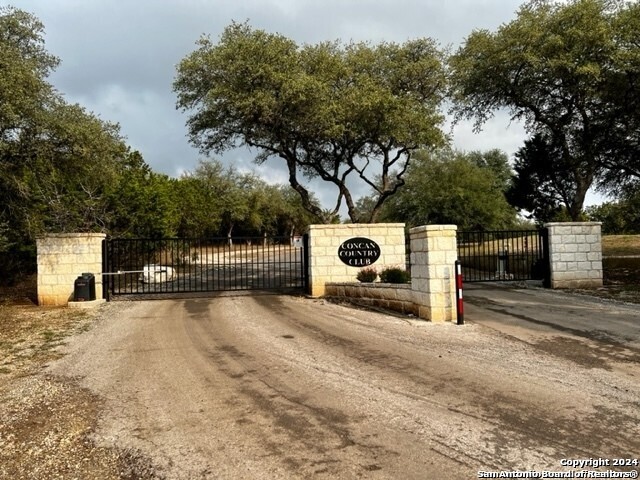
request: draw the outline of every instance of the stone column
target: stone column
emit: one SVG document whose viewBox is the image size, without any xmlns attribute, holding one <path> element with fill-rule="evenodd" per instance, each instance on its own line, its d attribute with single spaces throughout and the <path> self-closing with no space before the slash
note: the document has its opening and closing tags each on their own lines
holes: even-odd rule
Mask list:
<svg viewBox="0 0 640 480">
<path fill-rule="evenodd" d="M 37 239 L 37 285 L 38 303 L 42 306 L 65 306 L 73 300 L 74 284 L 77 277 L 86 272 L 94 274 L 96 283 L 96 299 L 101 300 L 103 296 L 102 279 L 102 243 L 106 236 L 98 233 L 71 233 L 67 234 L 50 234 Z"/>
<path fill-rule="evenodd" d="M 457 256 L 456 225 L 430 225 L 417 227 L 410 230 L 411 249 L 411 282 L 414 300 L 418 307 L 420 318 L 435 322 L 456 321 L 455 284 L 455 263 Z"/>
<path fill-rule="evenodd" d="M 550 265 L 551 288 L 596 288 L 602 286 L 603 280 L 601 233 L 601 222 L 575 222 L 565 223 L 553 222 L 544 225 L 548 230 Z"/>
</svg>

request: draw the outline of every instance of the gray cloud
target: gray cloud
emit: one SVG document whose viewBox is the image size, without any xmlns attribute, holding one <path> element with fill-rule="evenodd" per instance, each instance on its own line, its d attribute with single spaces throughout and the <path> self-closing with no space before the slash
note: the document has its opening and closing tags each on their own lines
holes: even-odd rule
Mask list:
<svg viewBox="0 0 640 480">
<path fill-rule="evenodd" d="M 21 0 L 19 8 L 32 12 L 45 24 L 47 49 L 63 61 L 50 80 L 70 101 L 80 103 L 104 119 L 118 123 L 132 148 L 138 149 L 153 168 L 173 176 L 194 168 L 201 155 L 188 144 L 185 125 L 186 116 L 175 109 L 175 96 L 171 89 L 177 63 L 195 48 L 195 43 L 202 33 L 216 39 L 231 21 L 249 21 L 252 26 L 285 35 L 303 44 L 338 39 L 345 41 L 403 41 L 412 38 L 429 36 L 444 45 L 458 46 L 474 28 L 493 28 L 513 18 L 520 2 L 516 0 L 455 0 L 447 2 L 431 0 L 263 0 L 137 0 L 133 2 L 126 0 Z M 474 134 L 468 124 L 460 124 L 452 131 L 455 145 L 464 150 L 500 148 L 511 155 L 522 143 L 524 133 L 520 125 L 509 125 L 508 116 L 499 115 L 479 134 Z M 243 168 L 254 169 L 270 181 L 286 181 L 285 169 L 274 158 L 267 167 L 257 167 L 251 163 L 252 154 L 244 149 L 225 154 L 223 161 L 236 163 Z M 328 208 L 333 200 L 332 194 L 320 183 L 313 187 Z"/>
</svg>

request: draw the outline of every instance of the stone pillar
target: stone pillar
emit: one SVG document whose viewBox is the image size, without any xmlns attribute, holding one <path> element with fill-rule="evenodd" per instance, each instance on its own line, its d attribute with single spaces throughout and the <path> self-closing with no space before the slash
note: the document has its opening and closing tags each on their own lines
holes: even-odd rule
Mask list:
<svg viewBox="0 0 640 480">
<path fill-rule="evenodd" d="M 349 224 L 327 225 L 310 225 L 309 230 L 309 272 L 310 292 L 311 296 L 321 296 L 325 294 L 325 284 L 331 282 L 357 282 L 356 275 L 364 266 L 349 266 L 342 262 L 338 254 L 339 247 L 347 240 L 357 237 L 363 237 L 373 240 L 380 248 L 380 258 L 371 265 L 379 271 L 386 267 L 395 267 L 406 268 L 406 250 L 404 224 L 400 223 L 388 224 Z"/>
<path fill-rule="evenodd" d="M 417 227 L 410 230 L 411 251 L 411 282 L 414 302 L 418 305 L 419 317 L 434 322 L 456 321 L 455 284 L 455 263 L 457 255 L 456 225 L 430 225 Z"/>
<path fill-rule="evenodd" d="M 106 236 L 98 233 L 72 233 L 68 234 L 50 234 L 37 239 L 37 292 L 39 306 L 65 306 L 73 300 L 74 284 L 77 277 L 86 272 L 95 274 L 96 284 L 96 299 L 102 299 L 103 294 L 102 281 L 102 243 Z"/>
<path fill-rule="evenodd" d="M 582 222 L 560 223 L 553 222 L 543 225 L 548 229 L 551 288 L 594 288 L 602 286 L 603 282 L 601 231 L 601 222 Z"/>
</svg>

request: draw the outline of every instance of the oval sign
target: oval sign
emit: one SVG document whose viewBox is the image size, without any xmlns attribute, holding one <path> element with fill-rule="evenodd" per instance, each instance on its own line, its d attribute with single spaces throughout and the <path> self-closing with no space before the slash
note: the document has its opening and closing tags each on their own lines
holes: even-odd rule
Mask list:
<svg viewBox="0 0 640 480">
<path fill-rule="evenodd" d="M 381 252 L 379 245 L 377 243 L 370 239 L 362 237 L 355 237 L 345 241 L 338 247 L 338 255 L 341 261 L 347 265 L 355 267 L 365 267 L 373 264 L 379 259 Z"/>
</svg>

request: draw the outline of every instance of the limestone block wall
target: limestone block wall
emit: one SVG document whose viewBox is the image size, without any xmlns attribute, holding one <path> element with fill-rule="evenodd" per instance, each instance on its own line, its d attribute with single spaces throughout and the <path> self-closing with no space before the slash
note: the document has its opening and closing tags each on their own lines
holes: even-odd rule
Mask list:
<svg viewBox="0 0 640 480">
<path fill-rule="evenodd" d="M 455 262 L 457 258 L 456 225 L 429 225 L 414 228 L 410 230 L 411 249 L 411 283 L 414 296 L 414 301 L 419 307 L 419 317 L 434 322 L 456 321 L 455 284 Z"/>
<path fill-rule="evenodd" d="M 345 265 L 339 258 L 338 249 L 346 240 L 357 237 L 364 237 L 372 240 L 377 243 L 380 248 L 380 258 L 371 266 L 381 270 L 386 267 L 406 268 L 406 253 L 404 224 L 399 223 L 391 224 L 350 224 L 328 225 L 310 225 L 309 230 L 309 293 L 313 296 L 321 296 L 325 294 L 325 284 L 329 282 L 355 282 L 357 273 L 364 267 L 357 267 Z"/>
<path fill-rule="evenodd" d="M 603 279 L 601 231 L 601 222 L 582 222 L 560 223 L 553 222 L 543 225 L 548 229 L 550 265 L 551 288 L 590 288 L 602 286 Z"/>
<path fill-rule="evenodd" d="M 419 309 L 414 300 L 414 296 L 410 284 L 359 283 L 327 283 L 325 286 L 325 296 L 347 301 L 358 305 L 379 307 L 399 312 L 405 314 L 419 315 Z"/>
<path fill-rule="evenodd" d="M 88 272 L 96 275 L 96 298 L 101 299 L 103 294 L 102 283 L 102 243 L 105 238 L 105 234 L 91 233 L 72 233 L 68 234 L 50 234 L 37 239 L 37 292 L 39 306 L 65 306 L 73 299 L 74 285 L 75 279 L 83 273 Z"/>
<path fill-rule="evenodd" d="M 456 225 L 430 225 L 410 229 L 411 251 L 411 285 L 397 284 L 328 282 L 324 285 L 324 295 L 347 300 L 350 302 L 367 306 L 377 306 L 417 316 L 423 319 L 435 322 L 457 321 L 455 297 L 455 262 L 457 258 Z"/>
</svg>

